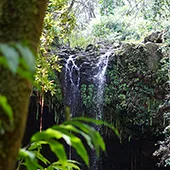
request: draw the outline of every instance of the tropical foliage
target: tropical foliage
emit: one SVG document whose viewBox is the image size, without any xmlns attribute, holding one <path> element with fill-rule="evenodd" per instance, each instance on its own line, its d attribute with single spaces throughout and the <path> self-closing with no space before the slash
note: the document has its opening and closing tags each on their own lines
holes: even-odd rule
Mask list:
<svg viewBox="0 0 170 170">
<path fill-rule="evenodd" d="M 70 120 L 60 125 L 56 125 L 48 129 L 43 131 L 42 126 L 42 120 L 43 108 L 46 101 L 49 105 L 49 107 L 53 108 L 62 103 L 62 93 L 59 81 L 55 72 L 61 72 L 60 58 L 55 53 L 56 47 L 65 44 L 72 47 L 85 47 L 89 44 L 101 41 L 114 42 L 122 41 L 127 42 L 142 42 L 145 35 L 152 31 L 159 30 L 163 30 L 164 41 L 164 45 L 161 51 L 165 54 L 165 58 L 161 60 L 163 67 L 156 72 L 152 71 L 151 75 L 155 78 L 152 82 L 154 87 L 151 87 L 149 83 L 143 86 L 141 79 L 137 77 L 132 78 L 135 88 L 133 89 L 129 80 L 123 77 L 129 77 L 135 73 L 141 73 L 145 75 L 145 81 L 151 80 L 147 71 L 141 65 L 141 58 L 136 58 L 136 54 L 132 56 L 131 63 L 125 63 L 125 68 L 122 69 L 121 65 L 110 70 L 107 74 L 111 82 L 105 89 L 105 101 L 104 106 L 107 108 L 109 104 L 116 104 L 114 109 L 122 113 L 126 109 L 130 114 L 127 116 L 119 114 L 120 119 L 115 121 L 117 128 L 120 128 L 120 120 L 129 125 L 133 120 L 135 125 L 140 126 L 148 120 L 148 124 L 152 126 L 152 119 L 156 111 L 160 109 L 164 116 L 168 125 L 164 131 L 166 139 L 160 143 L 160 149 L 154 154 L 161 157 L 161 164 L 168 166 L 170 165 L 169 150 L 169 118 L 169 95 L 168 93 L 163 104 L 158 100 L 154 100 L 154 94 L 153 89 L 158 86 L 165 90 L 166 86 L 161 86 L 161 82 L 166 81 L 167 76 L 170 80 L 169 69 L 169 40 L 170 4 L 168 0 L 96 0 L 81 0 L 77 1 L 73 0 L 49 0 L 44 21 L 44 26 L 39 45 L 37 59 L 35 65 L 35 55 L 29 47 L 29 42 L 13 42 L 0 44 L 0 64 L 11 71 L 11 74 L 19 76 L 33 82 L 33 92 L 37 95 L 40 106 L 40 131 L 33 136 L 29 147 L 20 150 L 20 157 L 22 160 L 19 165 L 24 164 L 29 170 L 33 170 L 38 168 L 45 169 L 37 163 L 42 161 L 48 170 L 57 169 L 79 169 L 79 163 L 68 159 L 62 143 L 59 142 L 62 138 L 68 145 L 73 147 L 88 167 L 89 163 L 87 152 L 81 140 L 76 134 L 80 135 L 84 138 L 91 149 L 95 149 L 98 155 L 100 149 L 105 151 L 105 145 L 99 133 L 91 126 L 86 124 L 90 122 L 98 124 L 107 123 L 86 119 L 76 119 Z M 0 94 L 0 107 L 3 112 L 0 115 L 0 134 L 13 130 L 14 122 L 13 108 L 10 105 L 6 96 Z M 91 102 L 93 89 L 93 85 L 82 85 L 81 90 L 83 98 L 83 104 L 87 107 L 91 106 Z M 49 145 L 50 149 L 58 157 L 58 161 L 51 163 L 41 153 L 41 149 L 43 145 Z M 165 92 L 170 92 L 168 87 Z M 112 111 L 108 112 L 108 114 L 112 114 Z M 159 134 L 162 133 L 158 128 Z M 162 111 L 161 107 L 166 109 Z M 133 100 L 130 95 L 134 96 Z M 140 46 L 137 50 L 141 50 Z M 167 83 L 169 88 L 169 86 L 169 80 Z M 112 129 L 118 134 L 114 128 Z M 128 132 L 129 137 L 131 132 Z"/>
<path fill-rule="evenodd" d="M 167 95 L 166 95 L 164 103 L 161 106 L 160 104 L 160 109 L 161 109 L 164 115 L 164 116 L 166 123 L 167 121 L 166 126 L 164 130 L 163 133 L 165 136 L 165 140 L 163 141 L 158 141 L 159 149 L 154 152 L 154 156 L 155 156 L 159 157 L 160 161 L 158 164 L 160 166 L 170 166 L 169 148 L 170 144 L 170 133 L 169 116 L 170 98 L 169 90 L 170 84 L 170 74 L 169 70 L 170 62 L 170 57 L 169 53 L 170 48 L 169 46 L 170 42 L 169 31 L 167 34 L 166 46 L 161 49 L 164 51 L 165 59 L 164 57 L 161 61 L 163 66 L 162 69 L 167 74 L 164 74 L 168 77 L 167 86 Z"/>
<path fill-rule="evenodd" d="M 70 41 L 72 46 L 79 45 L 79 40 L 80 40 L 80 44 L 87 45 L 88 42 L 91 41 L 91 43 L 103 40 L 111 41 L 112 42 L 117 40 L 126 41 L 135 41 L 140 40 L 146 35 L 150 32 L 156 30 L 166 30 L 169 24 L 169 1 L 154 1 L 152 0 L 148 1 L 144 0 L 140 1 L 130 1 L 126 0 L 118 1 L 106 0 L 102 1 L 102 0 L 97 2 L 97 6 L 95 0 L 93 4 L 98 7 L 97 10 L 92 10 L 96 12 L 94 16 L 88 20 L 88 24 L 84 23 L 83 29 L 79 29 L 82 28 L 82 22 L 84 18 L 78 20 L 78 26 L 80 22 L 80 27 L 76 30 L 76 37 L 80 39 L 76 39 L 74 30 L 71 37 L 70 35 Z M 87 16 L 91 14 L 86 12 Z"/>
<path fill-rule="evenodd" d="M 17 169 L 19 169 L 21 165 L 25 165 L 26 166 L 28 170 L 35 170 L 38 168 L 43 170 L 62 169 L 67 169 L 65 170 L 72 169 L 80 169 L 79 164 L 78 162 L 72 160 L 68 160 L 68 157 L 65 150 L 63 142 L 61 142 L 61 139 L 63 139 L 67 145 L 74 148 L 79 156 L 81 157 L 85 164 L 89 167 L 89 160 L 88 153 L 85 146 L 84 145 L 81 138 L 77 136 L 80 135 L 86 142 L 86 143 L 91 149 L 96 151 L 97 156 L 99 156 L 100 150 L 105 151 L 106 147 L 104 142 L 101 136 L 98 131 L 95 130 L 93 126 L 87 125 L 87 123 L 94 123 L 98 125 L 103 125 L 103 124 L 109 127 L 118 135 L 119 135 L 116 129 L 111 126 L 103 121 L 95 120 L 87 118 L 74 118 L 71 120 L 67 121 L 60 125 L 55 125 L 48 129 L 41 132 L 38 132 L 32 136 L 31 140 L 31 144 L 27 149 L 27 151 L 25 148 L 21 149 L 19 154 L 21 160 L 19 164 Z M 49 161 L 46 157 L 46 155 L 42 155 L 41 153 L 42 147 L 45 145 L 49 145 L 51 151 L 55 154 L 58 159 L 58 161 L 54 162 L 49 162 Z M 40 165 L 39 161 L 43 162 L 45 164 L 45 168 L 41 166 Z"/>
</svg>

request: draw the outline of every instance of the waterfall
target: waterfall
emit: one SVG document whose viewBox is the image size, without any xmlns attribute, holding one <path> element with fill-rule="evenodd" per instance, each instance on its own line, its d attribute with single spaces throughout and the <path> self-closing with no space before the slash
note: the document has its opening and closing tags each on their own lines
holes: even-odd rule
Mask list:
<svg viewBox="0 0 170 170">
<path fill-rule="evenodd" d="M 80 91 L 79 87 L 80 83 L 80 69 L 76 64 L 76 56 L 74 55 L 70 55 L 68 59 L 66 60 L 65 67 L 64 84 L 64 91 L 65 105 L 68 105 L 70 107 L 71 111 L 71 117 L 73 117 L 77 116 L 79 110 L 78 107 L 78 102 L 80 95 Z"/>
<path fill-rule="evenodd" d="M 99 70 L 98 71 L 93 77 L 93 82 L 95 86 L 96 90 L 96 94 L 94 94 L 93 98 L 93 102 L 94 108 L 93 106 L 94 114 L 94 118 L 101 120 L 102 119 L 103 105 L 103 99 L 104 91 L 105 79 L 106 81 L 105 75 L 108 64 L 109 56 L 113 53 L 110 51 L 100 56 L 98 62 L 97 62 L 95 67 Z M 99 170 L 99 169 L 101 166 L 101 161 L 96 155 L 93 151 L 91 154 L 91 170 Z M 96 125 L 95 128 L 97 131 L 101 131 L 101 127 Z"/>
<path fill-rule="evenodd" d="M 69 105 L 71 110 L 71 116 L 81 116 L 81 113 L 83 109 L 82 104 L 82 98 L 80 88 L 82 82 L 86 82 L 90 81 L 94 86 L 92 102 L 93 107 L 92 105 L 91 112 L 93 113 L 86 113 L 85 117 L 86 116 L 89 117 L 89 116 L 96 119 L 102 119 L 103 106 L 103 102 L 104 88 L 106 78 L 105 77 L 106 70 L 108 65 L 109 58 L 112 54 L 114 52 L 110 50 L 104 54 L 92 59 L 87 58 L 87 60 L 82 60 L 82 64 L 81 62 L 77 62 L 78 57 L 75 55 L 70 55 L 66 60 L 64 68 L 64 87 L 65 105 Z M 100 162 L 97 158 L 93 151 L 90 153 L 91 165 L 91 170 L 99 170 L 99 166 Z M 98 126 L 93 127 L 98 131 L 100 131 L 100 127 Z M 83 80 L 85 74 L 87 75 L 86 77 L 87 81 Z"/>
<path fill-rule="evenodd" d="M 94 75 L 93 80 L 93 82 L 96 88 L 96 93 L 93 98 L 94 99 L 94 103 L 93 101 L 95 108 L 95 118 L 100 120 L 101 119 L 102 119 L 103 103 L 104 86 L 105 82 L 105 75 L 108 64 L 109 56 L 113 53 L 110 51 L 106 53 L 102 55 L 101 55 L 96 65 L 96 66 L 98 69 L 98 71 L 96 75 Z"/>
</svg>

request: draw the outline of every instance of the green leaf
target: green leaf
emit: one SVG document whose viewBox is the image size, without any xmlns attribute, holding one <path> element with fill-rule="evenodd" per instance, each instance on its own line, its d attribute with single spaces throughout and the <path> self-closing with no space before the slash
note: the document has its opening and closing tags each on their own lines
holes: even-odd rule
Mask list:
<svg viewBox="0 0 170 170">
<path fill-rule="evenodd" d="M 5 113 L 8 117 L 12 126 L 13 123 L 13 112 L 11 106 L 8 104 L 7 99 L 5 96 L 1 96 L 0 94 L 0 105 L 3 109 L 5 112 Z"/>
<path fill-rule="evenodd" d="M 36 157 L 37 158 L 45 164 L 48 165 L 46 164 L 50 164 L 50 161 L 43 156 L 39 151 L 34 151 L 34 153 Z"/>
<path fill-rule="evenodd" d="M 90 148 L 93 149 L 94 148 L 92 143 L 91 140 L 90 136 L 77 128 L 69 124 L 70 125 L 64 125 L 60 124 L 62 125 L 56 125 L 58 126 L 54 125 L 52 128 L 56 129 L 60 131 L 62 129 L 68 130 L 68 131 L 80 134 L 82 136 L 83 136 Z M 70 145 L 67 141 L 66 142 Z"/>
<path fill-rule="evenodd" d="M 41 132 L 39 132 L 33 135 L 31 139 L 32 142 L 38 141 L 41 142 L 45 142 L 43 141 L 47 142 L 47 145 L 48 143 L 51 149 L 56 155 L 58 158 L 62 160 L 62 161 L 67 160 L 67 159 L 66 155 L 65 150 L 62 144 L 57 141 L 53 140 L 54 138 L 59 139 L 61 139 L 63 135 L 62 133 L 57 131 L 58 130 L 54 130 L 50 128 L 45 131 Z"/>
<path fill-rule="evenodd" d="M 58 126 L 54 127 L 52 127 L 57 129 L 59 130 L 64 134 L 70 137 L 71 142 L 71 146 L 73 147 L 83 160 L 86 164 L 88 167 L 89 165 L 89 158 L 86 150 L 80 138 L 76 137 L 76 136 L 69 132 L 69 130 L 61 127 L 56 127 Z"/>
<path fill-rule="evenodd" d="M 29 151 L 23 148 L 19 150 L 19 156 L 20 160 L 24 161 L 25 159 L 25 162 L 23 163 L 21 163 L 27 167 L 27 170 L 37 170 L 38 168 L 41 169 L 43 168 L 38 164 L 37 158 L 41 160 L 41 161 L 45 163 L 49 163 L 49 161 L 45 158 L 37 151 Z"/>
<path fill-rule="evenodd" d="M 64 147 L 61 143 L 56 140 L 58 140 L 62 138 L 66 141 L 67 144 L 73 147 L 83 160 L 86 164 L 88 167 L 89 165 L 89 158 L 85 147 L 80 138 L 75 135 L 75 134 L 79 134 L 80 135 L 85 139 L 87 143 L 92 149 L 95 148 L 98 156 L 101 148 L 104 152 L 105 150 L 105 144 L 101 136 L 97 130 L 93 127 L 84 123 L 93 123 L 99 125 L 106 125 L 110 127 L 114 130 L 116 129 L 108 123 L 99 120 L 95 120 L 90 118 L 75 118 L 73 119 L 65 122 L 64 124 L 60 125 L 54 125 L 53 127 L 46 130 L 45 131 L 36 133 L 31 139 L 31 141 L 37 143 L 32 146 L 31 147 L 32 150 L 40 148 L 41 144 L 41 142 L 46 142 L 42 144 L 47 144 L 51 147 L 52 152 L 60 159 L 58 160 L 63 162 L 63 165 L 62 170 L 66 169 L 67 170 L 67 168 L 65 168 L 65 164 L 67 160 L 67 158 Z M 43 154 L 42 156 L 41 154 L 40 159 L 43 158 Z M 47 163 L 45 159 L 44 161 Z M 51 168 L 49 165 L 49 169 Z"/>
<path fill-rule="evenodd" d="M 69 170 L 67 169 L 72 170 L 74 168 L 76 170 L 80 170 L 79 166 L 77 165 L 80 164 L 76 161 L 70 160 L 66 160 L 68 161 L 63 163 L 62 161 L 58 161 L 53 163 L 48 167 L 47 166 L 47 170 L 52 170 L 56 169 Z"/>
<path fill-rule="evenodd" d="M 31 81 L 33 80 L 33 74 L 29 71 L 27 71 L 23 69 L 20 67 L 19 66 L 17 73 L 22 77 L 27 79 Z"/>
<path fill-rule="evenodd" d="M 25 160 L 25 165 L 27 168 L 27 170 L 37 170 L 38 166 L 39 167 L 38 163 L 34 160 L 27 158 Z"/>
<path fill-rule="evenodd" d="M 97 155 L 99 155 L 100 149 L 101 148 L 104 152 L 106 148 L 105 149 L 105 144 L 101 136 L 98 131 L 96 131 L 93 127 L 82 123 L 78 121 L 70 121 L 70 123 L 79 128 L 87 134 L 89 135 L 95 148 Z"/>
<path fill-rule="evenodd" d="M 0 50 L 1 52 L 4 56 L 6 58 L 9 69 L 14 73 L 16 73 L 19 65 L 19 55 L 17 51 L 16 52 L 15 48 L 10 46 L 11 45 L 5 44 L 0 44 Z"/>
<path fill-rule="evenodd" d="M 27 149 L 31 151 L 37 149 L 41 149 L 42 148 L 42 144 L 49 144 L 45 141 L 37 141 L 39 142 L 35 142 L 31 143 L 31 146 Z"/>
<path fill-rule="evenodd" d="M 43 140 L 47 141 L 45 140 L 53 138 L 60 139 L 61 139 L 63 135 L 62 133 L 56 130 L 50 128 L 45 131 L 39 132 L 38 132 L 32 136 L 31 141 L 33 142 Z"/>
<path fill-rule="evenodd" d="M 112 129 L 117 136 L 120 137 L 120 135 L 117 129 L 112 125 L 106 122 L 101 120 L 97 120 L 92 118 L 84 117 L 77 117 L 72 119 L 74 122 L 74 120 L 77 121 L 82 121 L 90 123 L 93 123 L 97 125 L 103 125 L 110 128 L 111 129 Z M 66 125 L 67 123 L 68 122 L 69 124 L 69 121 L 67 121 L 66 120 Z"/>
<path fill-rule="evenodd" d="M 34 153 L 23 148 L 22 147 L 19 151 L 19 156 L 22 158 L 28 158 L 34 160 L 35 158 L 35 154 Z"/>
<path fill-rule="evenodd" d="M 19 43 L 17 44 L 16 45 L 17 50 L 18 49 L 21 54 L 21 56 L 24 60 L 26 64 L 28 69 L 32 72 L 35 72 L 35 57 L 33 53 L 28 47 L 28 46 L 23 45 Z"/>
<path fill-rule="evenodd" d="M 81 140 L 79 140 L 81 139 L 71 134 L 70 135 L 73 149 L 74 147 L 76 151 L 78 154 L 79 154 L 86 164 L 88 167 L 89 165 L 89 158 L 86 150 Z"/>
<path fill-rule="evenodd" d="M 57 141 L 55 140 L 48 140 L 48 143 L 51 149 L 52 152 L 53 150 L 53 152 L 58 158 L 60 160 L 64 162 L 68 161 L 67 160 L 67 158 L 65 150 L 63 145 Z"/>
</svg>

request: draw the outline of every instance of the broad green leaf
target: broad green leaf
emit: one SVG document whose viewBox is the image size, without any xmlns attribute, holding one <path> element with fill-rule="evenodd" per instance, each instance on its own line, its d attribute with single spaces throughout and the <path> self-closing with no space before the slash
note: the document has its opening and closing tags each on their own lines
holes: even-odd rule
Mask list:
<svg viewBox="0 0 170 170">
<path fill-rule="evenodd" d="M 79 154 L 86 164 L 88 167 L 89 165 L 89 158 L 86 150 L 81 140 L 79 140 L 81 139 L 71 134 L 70 135 L 73 149 L 74 147 L 76 151 L 78 154 Z"/>
<path fill-rule="evenodd" d="M 80 138 L 74 135 L 76 134 L 80 135 L 85 139 L 87 143 L 91 148 L 95 148 L 98 156 L 101 149 L 105 151 L 105 144 L 101 136 L 97 130 L 96 132 L 96 129 L 90 125 L 85 124 L 86 122 L 88 123 L 92 123 L 100 125 L 106 124 L 105 122 L 97 120 L 98 121 L 88 118 L 84 118 L 76 119 L 75 117 L 75 119 L 67 121 L 62 125 L 54 125 L 53 127 L 46 130 L 42 132 L 39 132 L 34 135 L 33 136 L 31 140 L 32 141 L 39 144 L 33 144 L 36 146 L 31 146 L 31 149 L 37 148 L 41 146 L 41 142 L 46 142 L 42 144 L 47 144 L 51 147 L 51 151 L 60 159 L 58 160 L 63 162 L 62 169 L 61 167 L 62 170 L 66 169 L 67 170 L 66 166 L 67 158 L 64 147 L 61 143 L 56 140 L 63 138 L 66 142 L 69 145 L 73 147 L 83 160 L 86 164 L 88 167 L 89 165 L 89 158 L 86 149 L 83 144 Z M 43 159 L 43 155 L 41 155 L 39 159 Z M 75 165 L 74 169 L 79 168 L 78 166 L 76 167 Z M 45 159 L 44 161 L 47 163 Z M 49 165 L 49 169 L 51 168 Z"/>
<path fill-rule="evenodd" d="M 28 69 L 32 72 L 35 72 L 35 57 L 33 53 L 29 48 L 28 46 L 23 45 L 19 43 L 17 44 L 16 45 L 17 50 L 18 49 L 21 54 L 21 56 L 24 60 L 26 64 Z"/>
<path fill-rule="evenodd" d="M 19 55 L 15 48 L 7 44 L 0 44 L 0 51 L 4 56 L 6 58 L 9 69 L 14 73 L 16 73 L 19 65 Z"/>
<path fill-rule="evenodd" d="M 100 149 L 101 148 L 104 152 L 106 148 L 105 149 L 105 144 L 101 136 L 98 131 L 97 131 L 91 126 L 85 124 L 78 121 L 70 121 L 71 124 L 79 128 L 83 131 L 90 136 L 91 139 L 96 150 L 97 155 L 99 155 Z"/>
<path fill-rule="evenodd" d="M 97 125 L 103 125 L 107 127 L 108 127 L 113 130 L 118 137 L 120 137 L 120 135 L 117 129 L 112 125 L 106 122 L 101 120 L 97 120 L 92 118 L 84 117 L 77 117 L 72 119 L 74 122 L 74 120 L 77 121 L 85 121 L 83 122 L 93 123 Z M 69 124 L 69 121 L 66 121 L 66 124 L 68 122 Z"/>
<path fill-rule="evenodd" d="M 41 141 L 42 140 L 49 139 L 52 137 L 50 136 L 46 133 L 44 131 L 42 132 L 38 132 L 34 134 L 31 138 L 31 142 Z"/>
<path fill-rule="evenodd" d="M 32 151 L 30 150 L 41 149 L 42 148 L 42 144 L 49 144 L 45 141 L 37 141 L 39 142 L 35 142 L 31 143 L 31 146 L 27 149 L 29 150 Z"/>
<path fill-rule="evenodd" d="M 56 125 L 52 127 L 52 128 L 56 129 L 60 131 L 60 129 L 70 130 L 68 131 L 72 132 L 77 133 L 83 136 L 90 148 L 93 149 L 94 148 L 92 143 L 91 140 L 90 136 L 77 128 L 73 126 L 68 124 L 69 125 L 64 125 L 60 124 L 62 125 L 57 125 L 56 127 Z M 70 145 L 67 141 L 65 140 L 67 143 L 68 144 Z"/>
<path fill-rule="evenodd" d="M 47 141 L 45 140 L 53 138 L 60 139 L 61 139 L 63 135 L 62 133 L 56 130 L 49 128 L 45 131 L 39 132 L 38 132 L 32 136 L 31 140 L 32 142 L 37 141 L 44 140 Z"/>
<path fill-rule="evenodd" d="M 25 164 L 27 168 L 27 170 L 36 170 L 41 167 L 37 162 L 37 160 L 36 159 L 32 160 L 33 159 L 26 158 L 25 160 Z"/>
<path fill-rule="evenodd" d="M 88 167 L 89 165 L 89 158 L 86 150 L 80 138 L 77 137 L 71 133 L 67 130 L 63 128 L 60 128 L 60 131 L 64 134 L 70 137 L 71 142 L 71 146 L 73 147 L 83 160 L 86 164 Z"/>
<path fill-rule="evenodd" d="M 55 140 L 51 140 L 53 139 L 49 140 L 48 139 L 48 143 L 50 147 L 51 151 L 53 151 L 53 152 L 58 158 L 60 160 L 64 162 L 67 161 L 67 158 L 65 150 L 63 145 L 57 141 Z"/>
<path fill-rule="evenodd" d="M 35 154 L 34 153 L 23 148 L 22 147 L 19 151 L 19 156 L 22 158 L 28 158 L 34 160 L 35 158 Z"/>
<path fill-rule="evenodd" d="M 71 140 L 69 136 L 65 134 L 63 134 L 63 138 L 69 146 L 70 144 L 71 146 Z"/>
</svg>

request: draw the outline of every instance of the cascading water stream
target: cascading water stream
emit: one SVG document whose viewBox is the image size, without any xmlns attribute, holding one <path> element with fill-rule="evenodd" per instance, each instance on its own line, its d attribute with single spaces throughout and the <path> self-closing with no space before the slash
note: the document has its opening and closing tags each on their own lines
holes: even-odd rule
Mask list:
<svg viewBox="0 0 170 170">
<path fill-rule="evenodd" d="M 97 74 L 93 76 L 93 82 L 96 87 L 96 93 L 94 97 L 94 102 L 93 102 L 96 109 L 95 110 L 95 114 L 96 112 L 95 118 L 100 120 L 101 119 L 102 119 L 103 103 L 104 86 L 105 82 L 105 75 L 108 64 L 109 57 L 112 53 L 112 51 L 110 51 L 100 56 L 99 60 L 96 65 L 96 66 L 98 69 L 98 70 Z"/>
<path fill-rule="evenodd" d="M 79 84 L 80 86 L 80 68 L 75 64 L 76 58 L 76 56 L 74 55 L 70 55 L 68 59 L 66 61 L 65 68 L 64 89 L 65 105 L 69 106 L 71 110 L 71 115 L 69 115 L 75 117 L 78 110 L 77 109 L 77 103 L 78 97 L 80 93 Z"/>
<path fill-rule="evenodd" d="M 101 120 L 102 118 L 103 109 L 103 105 L 104 87 L 106 78 L 105 75 L 108 64 L 109 58 L 109 56 L 113 53 L 110 51 L 106 53 L 102 55 L 101 55 L 95 67 L 98 69 L 97 75 L 96 73 L 93 77 L 93 82 L 95 86 L 96 90 L 95 92 L 96 92 L 93 97 L 94 113 L 94 118 Z M 94 152 L 92 152 L 91 157 L 91 170 L 98 170 L 101 165 L 101 161 L 96 155 Z M 101 131 L 101 127 L 96 125 L 95 128 L 97 131 Z"/>
<path fill-rule="evenodd" d="M 77 59 L 76 55 L 70 55 L 66 61 L 64 70 L 65 69 L 64 73 L 65 73 L 64 83 L 64 87 L 65 105 L 69 105 L 71 112 L 71 116 L 75 117 L 76 116 L 81 116 L 82 107 L 81 103 L 82 100 L 80 88 L 81 85 L 82 80 L 84 72 L 88 72 L 89 75 L 86 78 L 90 79 L 94 87 L 94 90 L 95 94 L 93 94 L 91 111 L 93 114 L 89 113 L 89 115 L 87 112 L 85 116 L 89 117 L 90 114 L 91 115 L 90 117 L 97 119 L 102 119 L 103 106 L 103 102 L 104 88 L 106 78 L 105 77 L 106 70 L 108 65 L 109 57 L 110 56 L 112 55 L 113 51 L 111 50 L 100 56 L 96 57 L 96 60 L 90 60 L 86 60 L 82 61 L 82 63 L 78 65 L 76 61 Z M 96 154 L 95 155 L 94 152 L 90 153 L 91 165 L 91 170 L 99 170 L 99 167 L 100 161 L 98 161 Z M 98 131 L 100 131 L 100 127 L 98 126 L 93 127 Z M 88 64 L 88 68 L 84 69 L 83 67 L 86 67 Z"/>
</svg>

